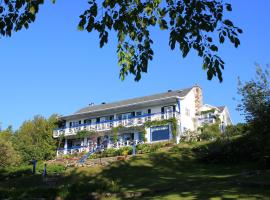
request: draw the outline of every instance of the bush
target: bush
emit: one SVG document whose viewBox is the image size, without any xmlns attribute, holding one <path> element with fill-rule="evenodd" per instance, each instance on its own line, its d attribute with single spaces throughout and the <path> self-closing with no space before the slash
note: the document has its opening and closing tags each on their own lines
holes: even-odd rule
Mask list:
<svg viewBox="0 0 270 200">
<path fill-rule="evenodd" d="M 199 136 L 200 140 L 214 140 L 220 137 L 221 137 L 221 132 L 219 127 L 219 123 L 218 122 L 216 123 L 211 125 L 205 124 L 201 129 L 200 127 L 201 131 L 201 134 Z"/>
<path fill-rule="evenodd" d="M 89 159 L 101 158 L 108 157 L 112 157 L 126 155 L 131 155 L 132 153 L 132 147 L 130 146 L 125 146 L 127 147 L 122 147 L 118 149 L 112 148 L 107 149 L 99 153 L 96 153 L 90 156 Z"/>
<path fill-rule="evenodd" d="M 124 156 L 125 155 L 131 155 L 133 150 L 134 149 L 130 146 L 125 146 L 127 147 L 122 147 L 118 149 L 118 155 Z"/>
<path fill-rule="evenodd" d="M 112 148 L 107 149 L 105 150 L 100 153 L 96 153 L 90 156 L 89 159 L 101 158 L 108 157 L 120 156 L 131 155 L 133 151 L 133 147 L 131 146 L 126 146 L 118 149 Z M 146 153 L 150 153 L 155 152 L 159 149 L 164 147 L 168 147 L 173 145 L 173 143 L 171 142 L 157 142 L 159 143 L 149 144 L 145 144 L 147 143 L 137 145 L 136 148 L 136 153 L 142 154 Z"/>
<path fill-rule="evenodd" d="M 103 157 L 113 157 L 118 155 L 118 149 L 110 148 L 108 149 L 106 149 L 106 150 L 102 152 Z"/>
<path fill-rule="evenodd" d="M 243 135 L 247 133 L 247 128 L 248 128 L 246 124 L 240 123 L 239 123 L 235 125 L 230 125 L 226 127 L 225 131 L 225 135 L 229 137 L 240 135 Z"/>
<path fill-rule="evenodd" d="M 2 171 L 0 171 L 0 179 L 2 179 L 6 177 L 14 178 L 17 177 L 27 176 L 32 175 L 32 165 L 25 165 L 25 164 L 23 165 L 10 167 L 2 169 Z M 49 175 L 56 174 L 60 174 L 64 172 L 65 170 L 65 166 L 58 164 L 47 164 L 47 174 Z M 41 161 L 40 160 L 37 164 L 36 169 L 36 174 L 40 174 L 39 175 L 43 174 L 44 167 L 44 163 Z"/>
<path fill-rule="evenodd" d="M 196 131 L 192 131 L 188 130 L 186 131 L 185 131 L 181 137 L 181 141 L 188 142 L 195 142 L 199 140 L 200 140 L 199 133 Z"/>
<path fill-rule="evenodd" d="M 168 147 L 173 145 L 173 143 L 171 142 L 159 142 L 152 144 L 148 144 L 146 143 L 137 145 L 136 149 L 137 153 L 143 154 L 146 153 L 150 153 L 155 152 L 160 149 L 164 147 Z"/>
<path fill-rule="evenodd" d="M 269 145 L 270 145 L 269 138 L 265 140 L 265 144 L 266 144 L 268 140 L 268 145 L 262 145 L 263 144 L 261 140 L 250 134 L 248 134 L 241 137 L 236 137 L 228 139 L 218 139 L 215 141 L 199 147 L 195 148 L 194 151 L 201 160 L 203 161 L 215 163 L 234 163 L 243 161 L 254 162 L 269 162 L 267 160 L 270 156 L 270 149 Z"/>
<path fill-rule="evenodd" d="M 60 174 L 64 172 L 65 171 L 65 167 L 64 165 L 56 164 L 47 164 L 47 169 L 46 167 L 47 173 L 48 175 L 53 174 Z M 44 165 L 42 162 L 38 164 L 37 167 L 37 174 L 42 174 L 44 169 Z"/>
</svg>

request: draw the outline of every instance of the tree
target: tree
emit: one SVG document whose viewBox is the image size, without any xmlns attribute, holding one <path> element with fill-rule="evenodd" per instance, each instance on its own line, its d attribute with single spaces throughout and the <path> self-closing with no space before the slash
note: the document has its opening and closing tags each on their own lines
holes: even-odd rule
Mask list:
<svg viewBox="0 0 270 200">
<path fill-rule="evenodd" d="M 12 139 L 13 133 L 12 126 L 8 126 L 8 128 L 4 130 L 1 131 L 0 129 L 0 139 L 3 139 L 5 141 L 10 141 Z"/>
<path fill-rule="evenodd" d="M 117 45 L 118 63 L 121 68 L 120 73 L 120 77 L 123 81 L 128 74 L 134 74 L 136 82 L 141 79 L 141 73 L 147 73 L 148 66 L 148 62 L 153 59 L 154 53 L 152 47 L 153 41 L 150 34 L 150 28 L 158 26 L 160 30 L 169 30 L 169 45 L 172 50 L 179 48 L 183 57 L 186 57 L 191 50 L 196 51 L 203 60 L 203 69 L 207 71 L 207 77 L 210 81 L 215 75 L 222 82 L 222 69 L 224 69 L 224 62 L 218 55 L 218 50 L 217 43 L 223 43 L 227 37 L 236 48 L 241 43 L 237 36 L 243 31 L 234 25 L 232 21 L 224 18 L 225 11 L 232 11 L 231 4 L 226 3 L 222 0 L 168 0 L 164 1 L 158 0 L 105 0 L 98 2 L 95 0 L 89 0 L 89 7 L 80 17 L 80 21 L 78 27 L 79 30 L 85 30 L 89 32 L 97 31 L 99 33 L 100 47 L 103 47 L 108 41 L 109 31 L 113 30 L 117 33 L 118 47 Z M 35 21 L 40 5 L 44 3 L 44 0 L 2 0 L 0 4 L 0 34 L 3 36 L 11 36 L 13 31 L 18 31 L 24 28 L 28 28 L 30 23 Z M 218 37 L 218 41 L 213 40 Z"/>
<path fill-rule="evenodd" d="M 270 75 L 270 69 L 268 65 L 266 69 L 264 69 L 258 65 L 256 65 L 256 74 L 255 78 L 250 80 L 244 83 L 243 84 L 239 78 L 239 81 L 238 94 L 241 95 L 240 103 L 238 106 L 238 110 L 242 111 L 245 117 L 247 122 L 252 123 L 257 122 L 255 121 L 260 121 L 265 124 L 267 124 L 267 120 L 269 119 L 270 97 L 270 79 L 269 81 Z"/>
<path fill-rule="evenodd" d="M 49 118 L 48 120 L 41 116 L 35 116 L 33 120 L 25 121 L 19 129 L 15 135 L 14 143 L 17 150 L 21 153 L 22 157 L 25 162 L 32 160 L 34 158 L 38 160 L 43 160 L 50 159 L 54 157 L 56 152 L 56 142 L 52 136 L 54 127 L 56 129 L 56 116 L 54 115 Z"/>
<path fill-rule="evenodd" d="M 2 138 L 0 138 L 0 168 L 3 168 L 19 164 L 21 159 L 18 153 L 13 147 L 12 143 L 9 141 L 7 141 Z"/>
<path fill-rule="evenodd" d="M 238 94 L 242 95 L 239 103 L 238 108 L 244 115 L 248 124 L 247 128 L 249 140 L 252 141 L 253 154 L 258 158 L 262 158 L 267 157 L 270 163 L 270 99 L 270 66 L 263 68 L 257 64 L 256 69 L 256 74 L 255 78 L 243 83 L 239 80 Z"/>
<path fill-rule="evenodd" d="M 14 148 L 12 143 L 13 133 L 12 128 L 10 125 L 7 129 L 0 131 L 0 168 L 8 167 L 14 165 L 16 165 L 20 163 L 21 159 L 18 153 Z"/>
</svg>

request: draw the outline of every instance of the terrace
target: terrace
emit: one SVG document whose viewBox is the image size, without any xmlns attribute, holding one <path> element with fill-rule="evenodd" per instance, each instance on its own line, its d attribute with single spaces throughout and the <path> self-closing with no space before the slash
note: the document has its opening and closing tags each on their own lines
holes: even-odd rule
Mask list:
<svg viewBox="0 0 270 200">
<path fill-rule="evenodd" d="M 62 136 L 60 135 L 69 136 L 76 135 L 77 132 L 85 130 L 88 131 L 94 131 L 98 132 L 107 131 L 111 130 L 114 127 L 125 126 L 123 127 L 142 126 L 145 122 L 152 121 L 158 121 L 167 119 L 174 118 L 174 117 L 179 118 L 179 113 L 177 112 L 166 112 L 162 113 L 160 112 L 158 113 L 146 114 L 144 115 L 129 117 L 125 119 L 120 119 L 109 120 L 101 122 L 95 123 L 90 123 L 82 124 L 70 127 L 65 127 L 57 129 L 54 130 L 53 135 L 56 138 Z"/>
</svg>

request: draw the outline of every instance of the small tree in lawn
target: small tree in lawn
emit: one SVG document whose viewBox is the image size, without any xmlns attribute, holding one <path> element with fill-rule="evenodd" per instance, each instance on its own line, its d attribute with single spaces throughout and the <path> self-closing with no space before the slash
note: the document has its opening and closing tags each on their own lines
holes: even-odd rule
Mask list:
<svg viewBox="0 0 270 200">
<path fill-rule="evenodd" d="M 269 66 L 263 68 L 257 64 L 256 69 L 256 77 L 247 82 L 243 83 L 239 80 L 238 92 L 241 96 L 240 102 L 237 108 L 243 113 L 248 124 L 248 128 L 249 134 L 252 139 L 252 143 L 256 150 L 256 154 L 262 157 L 266 156 L 270 156 L 270 86 L 269 77 L 270 79 L 269 73 L 270 74 Z"/>
</svg>

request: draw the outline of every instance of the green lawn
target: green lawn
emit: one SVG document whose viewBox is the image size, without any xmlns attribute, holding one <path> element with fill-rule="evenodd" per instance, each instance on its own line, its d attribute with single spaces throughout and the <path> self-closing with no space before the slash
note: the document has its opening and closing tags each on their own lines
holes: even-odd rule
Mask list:
<svg viewBox="0 0 270 200">
<path fill-rule="evenodd" d="M 261 170 L 256 166 L 252 164 L 242 164 L 227 166 L 222 165 L 204 164 L 196 160 L 189 146 L 183 145 L 165 151 L 165 150 L 154 153 L 136 156 L 126 161 L 117 162 L 107 167 L 77 168 L 70 169 L 63 173 L 57 176 L 53 176 L 51 183 L 45 184 L 40 175 L 33 176 L 27 175 L 6 180 L 1 179 L 0 188 L 0 199 L 10 197 L 14 199 L 23 199 L 40 198 L 53 199 L 56 197 L 62 197 L 62 199 L 89 199 L 91 192 L 96 192 L 104 194 L 109 193 L 107 199 L 123 199 L 133 195 L 137 195 L 137 199 L 218 199 L 270 199 L 270 170 Z M 114 194 L 112 197 L 109 194 Z"/>
</svg>

